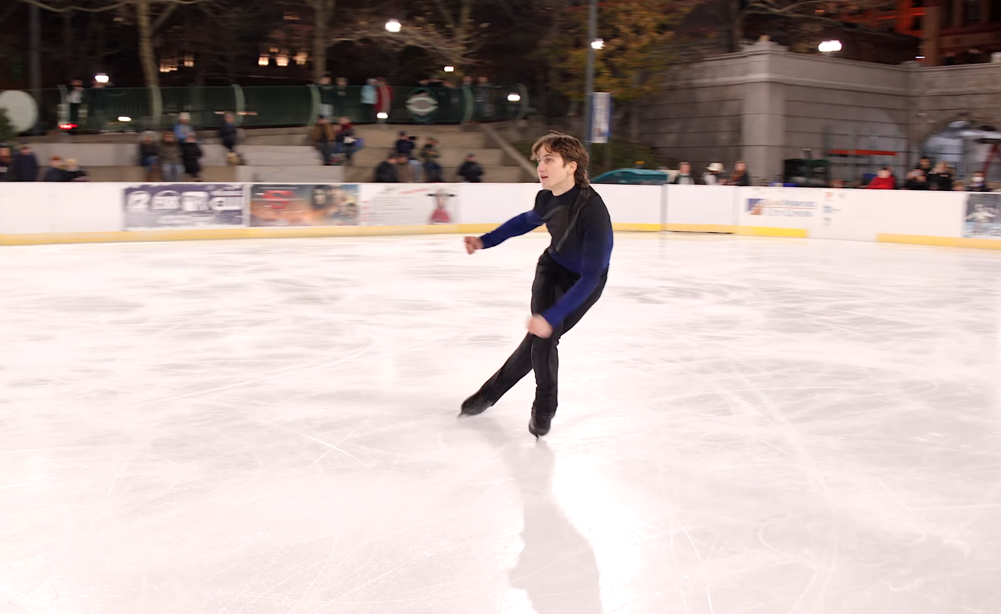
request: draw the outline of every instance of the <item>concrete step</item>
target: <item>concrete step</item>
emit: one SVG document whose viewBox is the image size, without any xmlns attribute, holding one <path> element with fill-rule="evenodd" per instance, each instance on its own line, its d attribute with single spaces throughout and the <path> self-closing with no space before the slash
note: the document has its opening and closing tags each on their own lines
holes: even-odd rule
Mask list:
<svg viewBox="0 0 1001 614">
<path fill-rule="evenodd" d="M 87 172 L 92 182 L 146 182 L 145 169 L 137 166 L 82 166 Z M 205 182 L 228 183 L 239 181 L 237 169 L 242 167 L 220 166 L 203 166 L 202 171 L 202 177 Z M 182 175 L 181 182 L 187 182 L 191 180 L 186 175 Z M 47 167 L 42 169 L 41 173 L 43 176 Z"/>
<path fill-rule="evenodd" d="M 517 183 L 524 181 L 520 167 L 494 166 L 484 167 L 484 182 L 495 183 Z M 345 172 L 344 181 L 349 183 L 360 182 L 372 182 L 374 178 L 375 166 L 352 166 L 343 168 Z M 462 182 L 461 178 L 456 175 L 457 168 L 445 168 L 444 179 L 448 182 Z"/>
<path fill-rule="evenodd" d="M 345 179 L 345 168 L 336 166 L 245 166 L 237 167 L 237 181 L 258 183 L 263 182 L 275 183 L 280 182 L 285 183 L 289 182 L 294 183 L 342 183 Z"/>
<path fill-rule="evenodd" d="M 274 151 L 249 154 L 244 154 L 244 160 L 246 165 L 257 166 L 285 166 L 289 167 L 300 166 L 307 167 L 322 166 L 322 161 L 317 150 L 312 150 L 307 153 Z"/>
<path fill-rule="evenodd" d="M 90 166 L 119 166 L 138 165 L 138 140 L 128 143 L 35 143 L 32 147 L 40 164 L 47 164 L 53 155 L 58 155 L 65 159 L 76 159 L 82 167 L 86 168 Z M 203 155 L 200 161 L 203 166 L 226 166 L 226 149 L 220 145 L 202 143 L 201 147 Z"/>
<path fill-rule="evenodd" d="M 501 166 L 504 162 L 504 153 L 499 149 L 480 149 L 476 150 L 456 149 L 442 149 L 438 162 L 447 169 L 451 167 L 459 168 L 469 153 L 476 153 L 480 164 L 486 166 Z M 357 166 L 375 166 L 383 160 L 390 151 L 396 151 L 392 148 L 371 148 L 367 147 L 353 154 L 353 160 Z"/>
<path fill-rule="evenodd" d="M 484 148 L 486 144 L 484 135 L 479 132 L 465 132 L 445 133 L 435 130 L 435 126 L 427 127 L 413 127 L 407 130 L 407 134 L 418 136 L 418 148 L 426 143 L 426 137 L 433 136 L 438 138 L 440 147 L 449 148 L 468 149 L 472 151 Z M 367 127 L 356 131 L 357 135 L 365 140 L 365 147 L 374 148 L 380 147 L 392 149 L 399 138 L 397 130 L 383 130 L 376 128 Z"/>
</svg>

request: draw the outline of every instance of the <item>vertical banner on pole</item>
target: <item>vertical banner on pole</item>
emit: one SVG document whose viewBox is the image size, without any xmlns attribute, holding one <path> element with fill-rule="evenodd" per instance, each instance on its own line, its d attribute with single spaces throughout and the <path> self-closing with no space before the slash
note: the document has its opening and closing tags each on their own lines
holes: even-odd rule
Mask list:
<svg viewBox="0 0 1001 614">
<path fill-rule="evenodd" d="M 612 105 L 611 94 L 606 92 L 593 92 L 591 100 L 592 107 L 591 120 L 591 143 L 608 143 L 611 131 Z"/>
</svg>

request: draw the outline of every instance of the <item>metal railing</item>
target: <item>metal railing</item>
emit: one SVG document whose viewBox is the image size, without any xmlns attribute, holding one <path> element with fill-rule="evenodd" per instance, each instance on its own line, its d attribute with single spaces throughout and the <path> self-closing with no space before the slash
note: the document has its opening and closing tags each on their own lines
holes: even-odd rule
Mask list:
<svg viewBox="0 0 1001 614">
<path fill-rule="evenodd" d="M 384 122 L 399 124 L 459 124 L 473 122 L 494 122 L 523 118 L 528 112 L 528 91 L 522 84 L 506 86 L 397 86 L 369 89 L 365 86 L 238 86 L 139 88 L 91 88 L 84 91 L 82 103 L 72 110 L 67 98 L 69 91 L 65 88 L 43 90 L 39 104 L 39 115 L 43 129 L 50 130 L 72 122 L 83 132 L 124 132 L 170 128 L 182 112 L 189 114 L 191 125 L 197 129 L 218 127 L 224 112 L 236 113 L 238 125 L 256 128 L 312 125 L 320 114 L 335 117 L 345 116 L 357 124 Z"/>
</svg>

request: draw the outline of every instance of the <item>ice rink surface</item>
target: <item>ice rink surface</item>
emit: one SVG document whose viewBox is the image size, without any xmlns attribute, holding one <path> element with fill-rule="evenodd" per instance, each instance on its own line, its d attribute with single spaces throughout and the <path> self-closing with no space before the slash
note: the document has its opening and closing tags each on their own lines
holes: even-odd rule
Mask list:
<svg viewBox="0 0 1001 614">
<path fill-rule="evenodd" d="M 606 295 L 561 344 L 561 407 L 547 441 L 538 445 L 526 430 L 533 385 L 529 379 L 480 418 L 457 420 L 459 403 L 499 366 L 523 334 L 534 262 L 547 241 L 536 234 L 468 258 L 458 236 L 57 246 L 0 248 L 0 613 L 459 614 L 942 614 L 1001 613 L 1001 253 L 830 241 L 619 234 Z"/>
</svg>

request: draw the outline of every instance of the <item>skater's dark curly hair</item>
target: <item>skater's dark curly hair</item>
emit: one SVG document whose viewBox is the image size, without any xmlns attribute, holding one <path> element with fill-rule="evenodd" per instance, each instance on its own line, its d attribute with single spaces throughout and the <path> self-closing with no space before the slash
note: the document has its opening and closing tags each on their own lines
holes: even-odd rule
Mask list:
<svg viewBox="0 0 1001 614">
<path fill-rule="evenodd" d="M 537 160 L 541 151 L 547 151 L 559 154 L 563 159 L 564 167 L 571 162 L 576 162 L 575 180 L 576 184 L 582 187 L 589 185 L 587 170 L 589 163 L 589 155 L 584 146 L 579 140 L 572 136 L 555 131 L 550 131 L 536 142 L 532 148 L 532 160 Z"/>
</svg>

